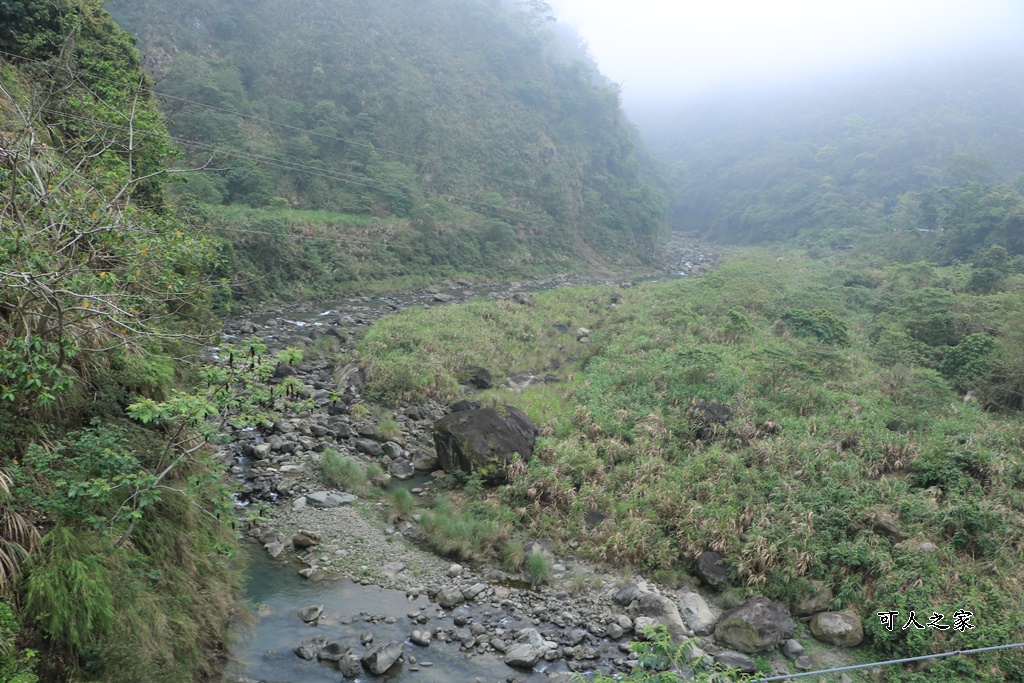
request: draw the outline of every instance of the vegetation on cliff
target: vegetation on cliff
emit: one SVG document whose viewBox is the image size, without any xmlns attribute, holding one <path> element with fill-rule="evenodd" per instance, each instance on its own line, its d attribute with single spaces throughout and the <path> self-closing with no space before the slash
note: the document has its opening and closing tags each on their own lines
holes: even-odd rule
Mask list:
<svg viewBox="0 0 1024 683">
<path fill-rule="evenodd" d="M 4 3 L 0 16 L 0 178 L 4 198 L 0 214 L 0 543 L 0 649 L 4 680 L 191 681 L 209 677 L 223 657 L 236 580 L 230 531 L 216 516 L 230 504 L 216 467 L 195 428 L 197 415 L 171 411 L 157 401 L 175 398 L 189 370 L 180 360 L 193 353 L 208 318 L 216 242 L 168 215 L 158 180 L 174 150 L 145 86 L 133 40 L 94 2 L 36 2 Z"/>
<path fill-rule="evenodd" d="M 260 278 L 299 280 L 308 293 L 322 293 L 349 280 L 517 273 L 571 268 L 585 262 L 636 263 L 650 259 L 664 224 L 664 202 L 621 109 L 618 88 L 602 78 L 575 36 L 550 30 L 544 3 L 499 3 L 482 0 L 436 0 L 390 3 L 278 0 L 257 3 L 228 0 L 176 3 L 112 0 L 106 7 L 128 28 L 138 34 L 172 119 L 171 129 L 195 165 L 213 159 L 210 169 L 173 188 L 176 196 L 196 207 L 197 219 L 219 228 L 232 243 L 232 266 L 249 278 L 251 293 L 295 296 L 295 292 Z"/>
</svg>

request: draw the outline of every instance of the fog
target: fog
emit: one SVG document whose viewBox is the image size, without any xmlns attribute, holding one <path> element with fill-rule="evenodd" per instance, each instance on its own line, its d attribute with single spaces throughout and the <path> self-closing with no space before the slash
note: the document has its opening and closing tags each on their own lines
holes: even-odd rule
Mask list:
<svg viewBox="0 0 1024 683">
<path fill-rule="evenodd" d="M 558 19 L 576 27 L 604 75 L 622 86 L 624 107 L 634 116 L 642 110 L 678 103 L 767 90 L 789 90 L 816 83 L 850 82 L 934 63 L 952 65 L 988 53 L 1019 51 L 1024 40 L 1024 3 L 1020 0 L 787 0 L 631 0 L 549 0 Z"/>
</svg>

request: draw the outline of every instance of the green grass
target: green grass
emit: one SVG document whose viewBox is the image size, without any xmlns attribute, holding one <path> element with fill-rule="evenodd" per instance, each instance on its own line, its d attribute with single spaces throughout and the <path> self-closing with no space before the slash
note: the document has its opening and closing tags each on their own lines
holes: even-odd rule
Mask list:
<svg viewBox="0 0 1024 683">
<path fill-rule="evenodd" d="M 391 512 L 388 518 L 392 521 L 399 519 L 410 520 L 419 507 L 415 497 L 409 490 L 402 488 L 398 488 L 389 492 L 386 496 Z"/>
<path fill-rule="evenodd" d="M 424 514 L 420 526 L 424 543 L 431 549 L 441 555 L 455 560 L 481 562 L 488 561 L 494 558 L 498 549 L 502 547 L 507 539 L 507 533 L 500 525 L 493 521 L 472 513 L 460 511 L 443 499 L 435 500 L 435 508 Z"/>
<path fill-rule="evenodd" d="M 443 517 L 428 522 L 428 545 L 454 557 L 501 557 L 508 567 L 529 567 L 513 540 L 477 542 L 471 538 L 514 539 L 524 535 L 547 538 L 564 547 L 574 540 L 584 558 L 667 577 L 693 571 L 694 558 L 708 548 L 722 552 L 734 567 L 730 603 L 758 593 L 789 602 L 813 580 L 824 581 L 834 590 L 833 609 L 855 609 L 862 617 L 876 656 L 887 657 L 1007 642 L 1024 630 L 1021 554 L 1024 543 L 1024 432 L 1017 412 L 997 403 L 963 403 L 938 368 L 950 347 L 934 343 L 948 318 L 960 339 L 987 328 L 1003 354 L 974 379 L 976 389 L 996 398 L 1016 375 L 1005 359 L 1024 357 L 1024 341 L 1005 321 L 1018 321 L 1022 303 L 1001 293 L 984 296 L 961 293 L 949 271 L 929 266 L 913 269 L 870 265 L 871 279 L 836 276 L 863 264 L 799 261 L 800 269 L 780 268 L 762 252 L 750 253 L 703 279 L 644 285 L 622 292 L 621 306 L 598 317 L 589 346 L 560 345 L 541 333 L 555 317 L 595 296 L 562 290 L 531 311 L 503 311 L 491 302 L 467 309 L 393 316 L 385 336 L 375 337 L 366 348 L 378 397 L 448 396 L 449 368 L 472 362 L 507 374 L 527 363 L 559 363 L 567 382 L 528 389 L 512 399 L 500 389 L 485 393 L 486 400 L 522 404 L 544 433 L 525 472 L 500 489 L 454 493 Z M 932 630 L 910 636 L 886 633 L 872 615 L 886 609 L 952 614 L 965 608 L 988 614 L 986 627 L 953 636 Z M 1024 669 L 1019 654 L 937 665 L 936 680 L 1000 680 Z M 953 310 L 912 309 L 917 283 L 939 284 L 948 281 Z M 913 365 L 890 349 L 880 355 L 879 322 L 924 346 Z M 700 401 L 718 401 L 732 409 L 728 424 L 706 425 L 699 418 Z M 487 331 L 476 321 L 485 313 L 527 334 Z M 812 312 L 803 316 L 799 335 L 781 317 L 788 311 Z M 901 539 L 880 531 L 879 518 L 897 527 Z M 919 551 L 925 540 L 940 547 L 932 556 Z"/>
<path fill-rule="evenodd" d="M 596 328 L 612 310 L 611 297 L 617 290 L 605 287 L 574 287 L 535 295 L 533 306 L 525 306 L 508 301 L 475 300 L 465 305 L 423 309 L 410 309 L 399 315 L 389 316 L 375 324 L 357 344 L 357 349 L 365 364 L 370 381 L 367 387 L 368 397 L 388 406 L 402 400 L 415 402 L 430 398 L 448 401 L 460 395 L 459 370 L 467 366 L 478 365 L 490 369 L 496 385 L 515 372 L 560 373 L 567 356 L 582 354 L 586 348 L 575 340 L 575 330 L 579 327 Z"/>
<path fill-rule="evenodd" d="M 526 559 L 524 566 L 524 572 L 526 579 L 532 587 L 536 587 L 550 583 L 553 575 L 551 564 L 545 555 L 538 553 L 531 553 Z"/>
<path fill-rule="evenodd" d="M 377 424 L 377 431 L 380 436 L 386 440 L 395 440 L 401 437 L 402 431 L 401 425 L 391 419 L 386 419 Z"/>
<path fill-rule="evenodd" d="M 321 455 L 321 459 L 319 464 L 320 476 L 325 483 L 360 497 L 368 497 L 375 491 L 372 482 L 372 476 L 378 473 L 368 473 L 367 468 L 354 459 L 340 454 L 333 449 L 327 448 Z"/>
</svg>

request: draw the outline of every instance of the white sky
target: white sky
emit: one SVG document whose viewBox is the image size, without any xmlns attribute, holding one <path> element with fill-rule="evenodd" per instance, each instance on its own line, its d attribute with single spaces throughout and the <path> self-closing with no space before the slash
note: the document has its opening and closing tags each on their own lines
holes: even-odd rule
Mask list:
<svg viewBox="0 0 1024 683">
<path fill-rule="evenodd" d="M 631 102 L 689 99 L 713 92 L 758 86 L 784 85 L 824 77 L 844 77 L 942 57 L 964 59 L 983 47 L 1024 45 L 1024 0 L 549 0 L 558 18 L 578 28 L 604 75 L 623 86 L 626 105 Z"/>
</svg>

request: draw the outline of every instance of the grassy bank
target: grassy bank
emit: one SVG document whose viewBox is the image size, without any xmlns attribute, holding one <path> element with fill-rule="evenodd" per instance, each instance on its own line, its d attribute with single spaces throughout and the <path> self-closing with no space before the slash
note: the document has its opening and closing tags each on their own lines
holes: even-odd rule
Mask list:
<svg viewBox="0 0 1024 683">
<path fill-rule="evenodd" d="M 1020 559 L 1024 534 L 1024 435 L 1018 409 L 1022 306 L 1019 274 L 1010 273 L 994 292 L 970 291 L 970 270 L 835 259 L 780 264 L 771 254 L 750 252 L 701 279 L 644 285 L 628 290 L 557 291 L 538 298 L 534 308 L 510 309 L 508 303 L 479 303 L 470 308 L 409 313 L 389 318 L 361 342 L 376 398 L 456 397 L 456 369 L 465 363 L 485 365 L 498 375 L 555 365 L 567 381 L 492 397 L 521 406 L 540 424 L 543 434 L 532 462 L 505 487 L 461 496 L 462 509 L 496 525 L 495 535 L 550 537 L 564 550 L 574 541 L 589 559 L 637 568 L 669 582 L 685 577 L 700 551 L 720 551 L 732 566 L 732 583 L 721 599 L 728 607 L 755 593 L 791 602 L 820 581 L 833 589 L 832 609 L 856 609 L 878 657 L 903 656 L 1013 642 L 1024 630 Z M 1024 673 L 1020 654 L 936 664 L 928 680 L 1006 680 Z M 886 631 L 874 613 L 889 610 L 929 615 L 973 611 L 974 630 Z M 567 317 L 594 330 L 589 344 L 552 337 L 544 331 Z M 917 680 L 913 674 L 893 672 L 894 680 Z"/>
</svg>

